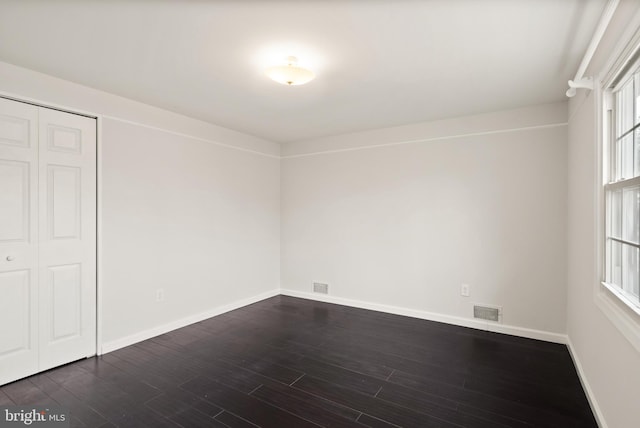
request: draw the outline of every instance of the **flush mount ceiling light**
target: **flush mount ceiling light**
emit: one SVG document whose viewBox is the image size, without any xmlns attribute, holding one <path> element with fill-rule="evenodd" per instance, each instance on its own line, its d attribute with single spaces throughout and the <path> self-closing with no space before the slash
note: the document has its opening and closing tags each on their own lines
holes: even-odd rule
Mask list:
<svg viewBox="0 0 640 428">
<path fill-rule="evenodd" d="M 287 59 L 287 65 L 270 67 L 266 71 L 267 76 L 279 83 L 291 86 L 296 85 L 301 85 L 307 83 L 315 78 L 315 74 L 310 70 L 297 66 L 297 58 L 293 56 L 289 56 Z"/>
</svg>

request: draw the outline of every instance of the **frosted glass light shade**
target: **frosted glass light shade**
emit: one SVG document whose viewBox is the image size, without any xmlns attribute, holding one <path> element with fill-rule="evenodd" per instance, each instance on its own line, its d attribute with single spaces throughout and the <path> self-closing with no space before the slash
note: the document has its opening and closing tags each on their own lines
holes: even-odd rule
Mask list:
<svg viewBox="0 0 640 428">
<path fill-rule="evenodd" d="M 297 61 L 295 57 L 288 57 L 288 65 L 271 67 L 266 70 L 267 76 L 278 83 L 289 85 L 301 85 L 307 83 L 315 78 L 315 74 L 309 70 L 296 65 Z"/>
</svg>

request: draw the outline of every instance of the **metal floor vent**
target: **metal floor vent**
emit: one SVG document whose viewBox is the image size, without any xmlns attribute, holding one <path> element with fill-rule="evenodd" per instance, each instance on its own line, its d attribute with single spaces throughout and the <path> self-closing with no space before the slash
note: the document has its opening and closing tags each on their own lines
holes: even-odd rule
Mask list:
<svg viewBox="0 0 640 428">
<path fill-rule="evenodd" d="M 482 319 L 491 321 L 500 322 L 500 314 L 501 310 L 497 307 L 492 307 L 486 306 L 474 305 L 474 318 Z"/>
<path fill-rule="evenodd" d="M 313 292 L 318 293 L 324 294 L 328 294 L 328 284 L 327 284 L 315 282 L 313 284 Z"/>
</svg>

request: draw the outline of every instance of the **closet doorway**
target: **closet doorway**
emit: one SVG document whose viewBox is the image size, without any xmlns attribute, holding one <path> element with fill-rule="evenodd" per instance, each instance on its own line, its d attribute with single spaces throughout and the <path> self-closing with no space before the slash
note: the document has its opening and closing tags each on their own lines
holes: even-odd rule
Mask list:
<svg viewBox="0 0 640 428">
<path fill-rule="evenodd" d="M 96 119 L 8 99 L 0 98 L 0 385 L 73 361 L 96 354 Z"/>
</svg>

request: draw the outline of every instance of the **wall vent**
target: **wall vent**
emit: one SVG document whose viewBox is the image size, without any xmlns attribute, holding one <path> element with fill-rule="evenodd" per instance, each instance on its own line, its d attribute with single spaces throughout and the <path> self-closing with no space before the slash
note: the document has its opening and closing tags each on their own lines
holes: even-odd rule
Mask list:
<svg viewBox="0 0 640 428">
<path fill-rule="evenodd" d="M 502 314 L 502 310 L 500 307 L 496 307 L 481 305 L 474 305 L 473 310 L 474 308 L 474 318 L 492 321 L 496 322 L 500 322 L 500 318 Z"/>
<path fill-rule="evenodd" d="M 313 292 L 315 293 L 328 294 L 328 284 L 316 282 L 313 282 Z"/>
</svg>

